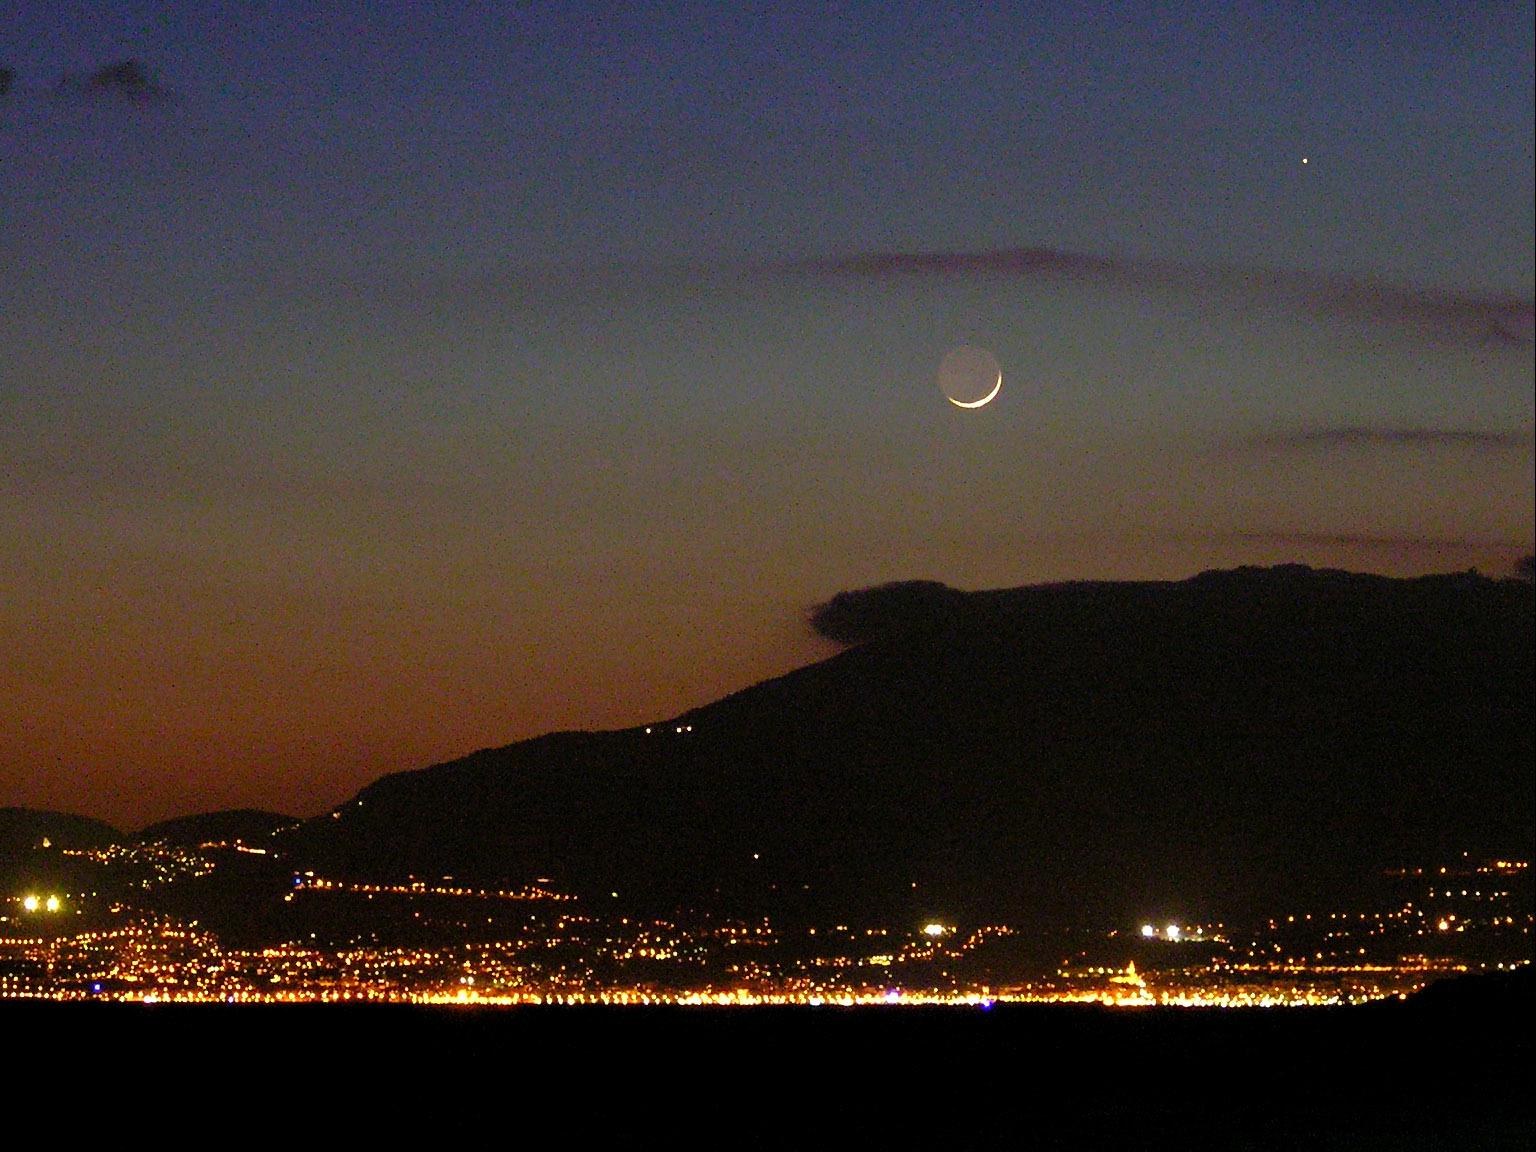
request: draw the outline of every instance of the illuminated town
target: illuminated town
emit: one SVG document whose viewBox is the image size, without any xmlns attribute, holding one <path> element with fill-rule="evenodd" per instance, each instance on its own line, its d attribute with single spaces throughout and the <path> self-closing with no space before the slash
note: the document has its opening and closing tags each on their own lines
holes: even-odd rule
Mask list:
<svg viewBox="0 0 1536 1152">
<path fill-rule="evenodd" d="M 1292 910 L 1247 925 L 1167 922 L 1044 931 L 1017 925 L 934 922 L 880 926 L 845 924 L 785 927 L 770 922 L 695 916 L 666 919 L 610 914 L 538 880 L 516 889 L 480 888 L 443 878 L 394 884 L 344 881 L 302 871 L 280 898 L 283 943 L 237 947 L 158 898 L 266 852 L 240 843 L 207 844 L 196 850 L 155 843 L 105 849 L 55 849 L 44 841 L 38 851 L 99 881 L 95 888 L 37 886 L 10 894 L 0 912 L 0 999 L 527 1004 L 972 1004 L 1004 1002 L 1086 1002 L 1117 1006 L 1280 1006 L 1354 1003 L 1407 995 L 1447 975 L 1518 968 L 1531 962 L 1533 915 L 1528 861 L 1493 860 L 1401 869 L 1383 877 L 1396 899 L 1375 908 Z"/>
</svg>

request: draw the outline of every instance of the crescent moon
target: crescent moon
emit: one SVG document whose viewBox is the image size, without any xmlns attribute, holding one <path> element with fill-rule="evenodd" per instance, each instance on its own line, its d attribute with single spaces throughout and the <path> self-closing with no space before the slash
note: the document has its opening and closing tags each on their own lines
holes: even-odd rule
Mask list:
<svg viewBox="0 0 1536 1152">
<path fill-rule="evenodd" d="M 1002 373 L 999 372 L 993 389 L 985 396 L 975 402 L 964 402 L 956 400 L 951 397 L 945 397 L 955 406 L 965 409 L 976 409 L 984 406 L 993 400 L 999 393 L 1002 382 Z"/>
</svg>

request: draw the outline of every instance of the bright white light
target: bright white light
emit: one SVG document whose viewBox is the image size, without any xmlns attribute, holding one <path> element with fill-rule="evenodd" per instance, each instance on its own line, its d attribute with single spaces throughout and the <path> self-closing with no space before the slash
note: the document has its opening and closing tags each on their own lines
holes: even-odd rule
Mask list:
<svg viewBox="0 0 1536 1152">
<path fill-rule="evenodd" d="M 1170 941 L 1177 941 L 1180 937 L 1180 930 L 1177 925 L 1171 924 L 1165 928 L 1165 936 Z"/>
<path fill-rule="evenodd" d="M 48 912 L 57 912 L 60 908 L 60 901 L 58 897 L 52 895 L 47 898 L 45 906 Z"/>
<path fill-rule="evenodd" d="M 939 923 L 930 923 L 924 926 L 923 932 L 930 937 L 937 937 L 943 935 L 946 930 L 945 926 Z"/>
<path fill-rule="evenodd" d="M 1157 936 L 1157 931 L 1154 925 L 1150 924 L 1144 924 L 1141 929 L 1141 934 L 1147 938 L 1151 938 Z"/>
<path fill-rule="evenodd" d="M 27 895 L 23 900 L 23 906 L 26 911 L 31 912 L 37 911 L 39 907 L 39 901 L 37 897 L 32 895 Z"/>
</svg>

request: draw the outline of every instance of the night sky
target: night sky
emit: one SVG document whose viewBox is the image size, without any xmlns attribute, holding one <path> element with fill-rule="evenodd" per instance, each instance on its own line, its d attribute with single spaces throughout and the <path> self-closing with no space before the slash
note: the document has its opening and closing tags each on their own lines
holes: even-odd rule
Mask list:
<svg viewBox="0 0 1536 1152">
<path fill-rule="evenodd" d="M 1294 561 L 1400 575 L 1471 567 L 1502 576 L 1533 546 L 1533 8 L 1531 4 L 1188 5 L 767 5 L 171 3 L 21 3 L 0 13 L 0 260 L 0 804 L 73 810 L 132 828 L 165 816 L 242 805 L 312 815 L 382 774 L 559 729 L 624 726 L 671 715 L 832 652 L 806 625 L 807 609 L 844 589 L 919 577 L 973 589 L 1068 579 L 1183 578 L 1210 567 Z M 1005 374 L 997 400 L 967 412 L 945 402 L 938 364 L 961 344 L 987 349 Z"/>
</svg>

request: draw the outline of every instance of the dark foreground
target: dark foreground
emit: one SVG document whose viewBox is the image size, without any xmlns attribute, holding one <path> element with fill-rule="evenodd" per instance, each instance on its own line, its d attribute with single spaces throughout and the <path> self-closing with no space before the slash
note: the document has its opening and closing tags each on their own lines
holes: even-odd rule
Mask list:
<svg viewBox="0 0 1536 1152">
<path fill-rule="evenodd" d="M 302 1143 L 374 1132 L 428 1131 L 441 1140 L 471 1139 L 487 1125 L 514 1144 L 553 1125 L 557 1146 L 586 1147 L 601 1142 L 673 1147 L 861 1147 L 1530 1149 L 1536 1141 L 1528 968 L 1520 977 L 1450 981 L 1408 1001 L 1341 1009 L 1141 1010 L 1003 1005 L 982 1009 L 468 1009 L 320 1006 L 268 1007 L 10 1003 L 0 1009 L 5 1047 L 24 1069 L 11 1088 L 20 1100 L 77 1100 L 72 1122 L 164 1119 L 206 1133 L 230 1134 L 252 1123 L 268 1137 L 303 1133 Z"/>
</svg>

